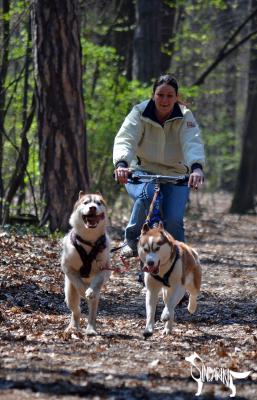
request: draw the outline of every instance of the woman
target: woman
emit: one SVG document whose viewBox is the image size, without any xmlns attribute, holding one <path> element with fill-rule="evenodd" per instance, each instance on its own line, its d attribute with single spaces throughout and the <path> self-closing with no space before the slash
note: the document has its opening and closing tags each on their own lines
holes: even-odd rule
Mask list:
<svg viewBox="0 0 257 400">
<path fill-rule="evenodd" d="M 178 83 L 172 75 L 168 74 L 159 77 L 154 84 L 152 98 L 134 106 L 132 110 L 125 119 L 114 141 L 113 158 L 116 180 L 121 184 L 125 184 L 128 194 L 134 201 L 132 212 L 125 233 L 125 239 L 128 245 L 123 248 L 123 254 L 128 257 L 136 255 L 138 238 L 149 208 L 154 191 L 154 185 L 150 183 L 134 184 L 128 182 L 128 174 L 131 169 L 145 173 L 176 176 L 176 175 L 189 174 L 189 183 L 182 185 L 166 184 L 161 186 L 163 221 L 165 229 L 172 234 L 174 238 L 180 241 L 184 241 L 184 231 L 183 220 L 190 187 L 196 190 L 204 181 L 203 167 L 204 163 L 204 148 L 201 140 L 199 128 L 192 113 L 178 98 Z"/>
</svg>

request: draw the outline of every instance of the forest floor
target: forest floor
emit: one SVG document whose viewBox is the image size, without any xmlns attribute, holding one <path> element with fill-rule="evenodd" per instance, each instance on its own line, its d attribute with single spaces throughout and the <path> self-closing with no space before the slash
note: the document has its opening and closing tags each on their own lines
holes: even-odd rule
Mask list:
<svg viewBox="0 0 257 400">
<path fill-rule="evenodd" d="M 83 331 L 68 334 L 64 332 L 69 322 L 69 312 L 64 302 L 63 285 L 63 275 L 60 268 L 60 240 L 8 229 L 0 231 L 0 248 L 1 252 L 0 269 L 0 400 L 46 399 L 57 400 L 100 399 L 124 399 L 174 400 L 193 399 L 197 390 L 197 384 L 192 377 L 190 363 L 184 359 L 196 352 L 202 360 L 202 371 L 209 372 L 209 381 L 213 378 L 211 371 L 225 374 L 229 369 L 240 372 L 251 371 L 247 379 L 234 379 L 237 399 L 253 400 L 257 397 L 257 215 L 240 216 L 227 214 L 231 199 L 227 193 L 218 193 L 214 196 L 199 193 L 193 195 L 186 219 L 187 241 L 198 250 L 203 270 L 203 283 L 197 311 L 192 317 L 188 312 L 184 302 L 176 308 L 176 320 L 171 336 L 162 336 L 163 323 L 159 321 L 162 308 L 161 300 L 158 306 L 156 328 L 153 336 L 144 341 L 142 334 L 145 323 L 144 290 L 137 280 L 138 260 L 132 259 L 129 272 L 113 275 L 102 292 L 97 321 L 99 333 L 97 337 L 87 337 Z M 203 385 L 202 394 L 199 399 L 227 399 L 231 392 L 222 382 L 214 380 Z M 111 230 L 112 246 L 118 244 L 126 220 L 113 217 Z M 86 322 L 87 306 L 83 301 L 83 326 Z M 119 256 L 116 252 L 112 264 L 120 263 Z M 193 377 L 198 378 L 197 368 L 193 368 Z"/>
</svg>

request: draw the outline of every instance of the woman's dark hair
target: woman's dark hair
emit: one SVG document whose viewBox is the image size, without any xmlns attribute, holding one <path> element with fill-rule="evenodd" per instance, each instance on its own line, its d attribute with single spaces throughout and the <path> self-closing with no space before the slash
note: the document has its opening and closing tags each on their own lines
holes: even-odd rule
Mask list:
<svg viewBox="0 0 257 400">
<path fill-rule="evenodd" d="M 153 92 L 154 94 L 157 88 L 157 87 L 163 84 L 167 84 L 171 86 L 175 89 L 177 95 L 178 91 L 178 84 L 176 78 L 170 74 L 164 74 L 166 75 L 162 75 L 158 78 L 156 80 L 154 83 L 153 88 Z"/>
</svg>

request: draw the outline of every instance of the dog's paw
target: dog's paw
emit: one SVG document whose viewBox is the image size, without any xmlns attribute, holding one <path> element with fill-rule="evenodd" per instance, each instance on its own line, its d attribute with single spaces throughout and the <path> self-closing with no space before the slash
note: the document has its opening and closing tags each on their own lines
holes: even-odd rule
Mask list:
<svg viewBox="0 0 257 400">
<path fill-rule="evenodd" d="M 95 298 L 95 294 L 92 288 L 88 288 L 85 293 L 85 296 L 87 300 L 91 300 Z"/>
<path fill-rule="evenodd" d="M 71 333 L 80 331 L 80 325 L 78 324 L 70 323 L 66 329 L 65 328 L 65 333 Z"/>
<path fill-rule="evenodd" d="M 143 337 L 146 339 L 153 335 L 153 330 L 148 329 L 146 328 L 143 332 Z"/>
<path fill-rule="evenodd" d="M 167 307 L 164 307 L 164 308 L 161 315 L 161 321 L 165 322 L 169 320 L 170 319 L 170 315 Z"/>
<path fill-rule="evenodd" d="M 86 335 L 90 336 L 94 336 L 98 335 L 97 331 L 96 330 L 93 326 L 88 325 L 86 329 Z"/>
<path fill-rule="evenodd" d="M 162 336 L 170 335 L 172 332 L 173 325 L 173 321 L 170 320 L 166 322 L 165 325 L 164 330 L 163 328 Z"/>
<path fill-rule="evenodd" d="M 189 301 L 189 303 L 187 309 L 188 307 L 188 311 L 192 314 L 196 311 L 197 307 L 197 303 L 196 299 L 192 299 L 190 296 Z"/>
<path fill-rule="evenodd" d="M 163 329 L 162 336 L 170 335 L 172 330 L 171 329 L 170 327 L 166 327 Z"/>
</svg>

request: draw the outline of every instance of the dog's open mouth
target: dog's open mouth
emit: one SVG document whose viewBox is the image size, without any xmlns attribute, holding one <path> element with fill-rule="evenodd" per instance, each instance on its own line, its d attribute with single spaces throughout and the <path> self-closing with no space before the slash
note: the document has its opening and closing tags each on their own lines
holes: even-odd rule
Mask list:
<svg viewBox="0 0 257 400">
<path fill-rule="evenodd" d="M 144 265 L 143 270 L 145 272 L 146 272 L 150 273 L 154 275 L 158 275 L 159 271 L 159 266 L 160 262 L 156 265 L 150 266 L 146 264 Z"/>
<path fill-rule="evenodd" d="M 105 217 L 104 213 L 99 214 L 91 213 L 87 213 L 89 214 L 84 214 L 82 217 L 84 222 L 87 227 L 92 229 L 97 227 L 98 223 L 103 219 L 105 218 Z"/>
</svg>

